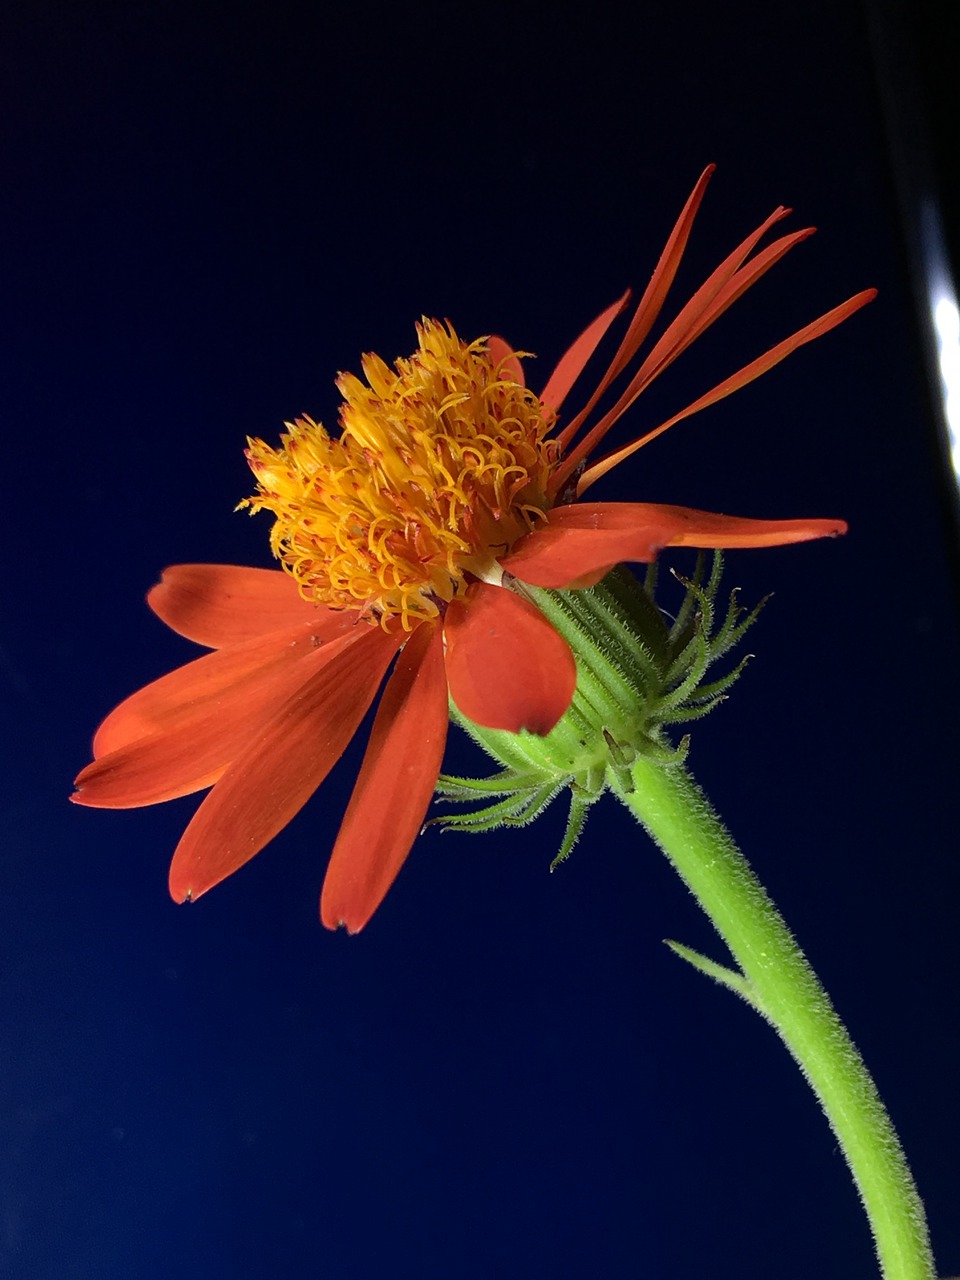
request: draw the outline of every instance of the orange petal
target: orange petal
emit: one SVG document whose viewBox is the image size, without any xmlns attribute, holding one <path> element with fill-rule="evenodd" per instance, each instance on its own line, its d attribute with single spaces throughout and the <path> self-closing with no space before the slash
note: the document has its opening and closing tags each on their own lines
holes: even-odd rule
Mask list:
<svg viewBox="0 0 960 1280">
<path fill-rule="evenodd" d="M 419 626 L 402 651 L 381 698 L 365 757 L 336 841 L 325 878 L 320 903 L 321 920 L 329 929 L 343 925 L 356 934 L 368 921 L 391 886 L 423 823 L 441 766 L 449 719 L 447 683 L 444 668 L 442 629 L 428 624 Z"/>
<path fill-rule="evenodd" d="M 829 331 L 844 321 L 876 296 L 876 289 L 868 289 L 856 295 L 787 338 L 722 382 L 683 410 L 640 438 L 601 459 L 585 471 L 578 485 L 578 494 L 582 494 L 596 481 L 626 458 L 680 421 L 732 394 L 762 375 L 800 347 Z"/>
<path fill-rule="evenodd" d="M 283 571 L 228 565 L 187 564 L 173 566 L 164 571 L 160 582 L 147 594 L 148 605 L 172 630 L 206 647 L 218 648 L 252 639 L 268 632 L 286 628 L 333 612 L 303 600 L 293 579 Z"/>
<path fill-rule="evenodd" d="M 542 736 L 550 731 L 569 707 L 576 683 L 576 666 L 569 647 L 532 603 L 506 589 L 484 583 L 473 583 L 464 596 L 449 603 L 444 624 L 446 670 L 451 696 L 461 712 L 480 726 L 517 732 L 524 728 Z"/>
<path fill-rule="evenodd" d="M 716 166 L 710 164 L 700 176 L 673 229 L 614 359 L 586 405 L 557 437 L 565 447 L 606 389 L 634 356 L 658 317 L 686 247 L 694 220 Z"/>
<path fill-rule="evenodd" d="M 551 374 L 539 398 L 549 409 L 558 410 L 613 321 L 623 310 L 630 296 L 628 289 L 618 301 L 606 309 L 583 331 L 563 355 Z"/>
<path fill-rule="evenodd" d="M 717 318 L 727 307 L 716 302 L 755 247 L 771 226 L 792 211 L 780 205 L 759 227 L 737 246 L 710 275 L 663 333 L 616 402 L 576 445 L 558 469 L 553 482 L 553 493 L 558 491 L 580 463 L 594 450 L 610 429 L 650 384 L 707 326 L 706 316 Z M 808 234 L 808 230 L 793 237 L 794 244 Z M 749 282 L 754 283 L 760 275 L 754 275 Z"/>
<path fill-rule="evenodd" d="M 307 643 L 298 662 L 273 663 L 253 681 L 241 682 L 214 699 L 207 697 L 190 706 L 176 724 L 98 758 L 77 777 L 74 802 L 93 807 L 128 808 L 149 805 L 193 793 L 217 782 L 233 759 L 240 755 L 265 721 L 319 669 L 356 641 L 351 633 L 319 649 Z"/>
<path fill-rule="evenodd" d="M 177 902 L 197 898 L 252 858 L 296 815 L 343 753 L 374 698 L 384 672 L 396 650 L 398 638 L 370 625 L 300 688 L 253 737 L 203 802 L 184 834 L 173 857 L 169 881 L 171 895 Z"/>
<path fill-rule="evenodd" d="M 848 531 L 848 525 L 844 520 L 819 518 L 779 520 L 766 520 L 730 516 L 679 507 L 669 509 L 676 514 L 677 525 L 667 545 L 674 546 L 686 546 L 704 549 L 730 549 L 771 547 L 842 535 Z"/>
<path fill-rule="evenodd" d="M 778 239 L 761 251 L 739 268 L 715 296 L 713 300 L 700 314 L 683 339 L 675 344 L 661 370 L 669 365 L 699 337 L 736 301 L 756 283 L 764 274 L 794 247 L 815 233 L 815 227 L 807 227 Z"/>
<path fill-rule="evenodd" d="M 524 537 L 502 563 L 505 570 L 524 581 L 547 589 L 592 585 L 616 564 L 626 561 L 651 562 L 664 547 L 682 545 L 703 548 L 729 548 L 775 546 L 845 533 L 847 526 L 843 521 L 822 519 L 769 521 L 733 517 L 674 506 L 637 503 L 600 503 L 569 505 L 550 511 L 549 524 Z"/>
<path fill-rule="evenodd" d="M 626 409 L 632 400 L 626 400 L 630 390 L 634 390 L 633 398 L 664 370 L 738 298 L 790 249 L 813 234 L 815 228 L 807 228 L 783 237 L 748 261 L 748 256 L 771 227 L 792 211 L 780 206 L 715 269 L 671 323 L 645 359 L 624 397 Z"/>
<path fill-rule="evenodd" d="M 157 732 L 168 732 L 191 723 L 224 700 L 253 694 L 262 682 L 270 681 L 280 669 L 299 661 L 333 636 L 325 621 L 318 627 L 315 622 L 303 622 L 285 631 L 271 632 L 243 643 L 209 653 L 167 674 L 128 697 L 104 720 L 94 736 L 93 755 L 99 758 Z M 337 635 L 348 635 L 359 625 L 351 614 L 339 614 L 337 621 Z"/>
<path fill-rule="evenodd" d="M 525 386 L 525 377 L 521 361 L 514 353 L 513 348 L 501 337 L 494 335 L 487 338 L 487 351 L 494 364 L 500 366 L 500 372 L 502 377 L 512 380 L 521 386 Z"/>
</svg>

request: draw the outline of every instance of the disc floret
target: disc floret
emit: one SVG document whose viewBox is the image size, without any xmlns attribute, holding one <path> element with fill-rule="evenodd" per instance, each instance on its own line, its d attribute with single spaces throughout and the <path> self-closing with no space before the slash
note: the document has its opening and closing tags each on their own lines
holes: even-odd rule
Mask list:
<svg viewBox="0 0 960 1280">
<path fill-rule="evenodd" d="M 515 355 L 497 360 L 485 338 L 465 344 L 450 325 L 424 319 L 418 327 L 419 350 L 391 366 L 372 353 L 362 359 L 363 380 L 347 372 L 336 382 L 343 397 L 338 438 L 307 416 L 288 424 L 278 449 L 250 438 L 247 454 L 259 491 L 241 505 L 274 513 L 271 546 L 306 598 L 333 608 L 360 609 L 387 626 L 397 618 L 405 631 L 435 617 L 473 579 L 500 580 L 496 560 L 542 520 L 550 505 L 546 489 L 558 446 L 547 437 L 555 417 L 518 379 Z"/>
</svg>

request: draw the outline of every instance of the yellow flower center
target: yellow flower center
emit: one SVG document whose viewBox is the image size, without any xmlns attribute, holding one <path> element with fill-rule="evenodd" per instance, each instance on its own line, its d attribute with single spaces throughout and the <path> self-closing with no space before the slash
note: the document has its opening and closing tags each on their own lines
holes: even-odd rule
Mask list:
<svg viewBox="0 0 960 1280">
<path fill-rule="evenodd" d="M 297 582 L 304 598 L 335 608 L 360 608 L 387 625 L 397 617 L 406 631 L 432 617 L 473 579 L 496 577 L 496 560 L 542 519 L 548 507 L 547 480 L 559 454 L 555 443 L 546 438 L 555 416 L 490 355 L 485 338 L 466 345 L 449 326 L 425 319 L 418 328 L 419 348 L 409 359 L 397 359 L 393 370 L 374 354 L 362 357 L 364 381 L 345 373 L 336 382 L 343 398 L 338 439 L 308 417 L 288 423 L 279 450 L 251 438 L 247 454 L 259 491 L 240 506 L 271 511 L 276 517 L 271 533 L 271 548 Z"/>
</svg>

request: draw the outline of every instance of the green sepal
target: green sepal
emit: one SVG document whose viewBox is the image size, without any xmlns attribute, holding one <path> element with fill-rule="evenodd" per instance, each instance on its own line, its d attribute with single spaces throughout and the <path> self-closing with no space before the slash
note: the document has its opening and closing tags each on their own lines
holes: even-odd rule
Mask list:
<svg viewBox="0 0 960 1280">
<path fill-rule="evenodd" d="M 590 807 L 599 797 L 600 793 L 590 794 L 573 784 L 570 788 L 570 805 L 566 827 L 559 851 L 552 861 L 549 868 L 552 872 L 569 857 L 570 853 L 582 834 Z"/>
<path fill-rule="evenodd" d="M 524 826 L 537 818 L 562 789 L 562 785 L 558 783 L 520 789 L 497 803 L 481 808 L 458 814 L 444 815 L 428 820 L 424 827 L 439 824 L 445 830 L 458 830 L 476 832 L 492 830 L 502 826 Z"/>
<path fill-rule="evenodd" d="M 440 775 L 437 784 L 437 793 L 444 798 L 454 800 L 469 799 L 481 795 L 496 795 L 507 796 L 526 789 L 535 789 L 539 783 L 539 775 L 535 773 L 520 774 L 510 769 L 505 769 L 499 773 L 485 778 L 465 778 L 449 775 Z"/>
</svg>

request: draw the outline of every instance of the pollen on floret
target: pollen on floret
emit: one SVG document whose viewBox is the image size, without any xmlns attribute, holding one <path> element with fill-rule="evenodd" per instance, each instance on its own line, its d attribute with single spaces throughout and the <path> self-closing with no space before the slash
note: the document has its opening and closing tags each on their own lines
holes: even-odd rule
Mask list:
<svg viewBox="0 0 960 1280">
<path fill-rule="evenodd" d="M 514 358 L 494 360 L 485 338 L 465 344 L 450 325 L 424 319 L 418 327 L 419 350 L 391 366 L 372 353 L 362 357 L 363 379 L 342 373 L 336 383 L 343 397 L 338 438 L 308 416 L 286 424 L 279 449 L 250 438 L 246 455 L 257 482 L 257 492 L 240 505 L 274 513 L 271 546 L 306 598 L 333 608 L 360 609 L 387 626 L 397 619 L 406 631 L 433 617 L 474 578 L 486 578 L 515 541 L 541 522 L 549 506 L 548 481 L 558 448 L 548 437 L 555 417 L 506 367 Z"/>
</svg>

